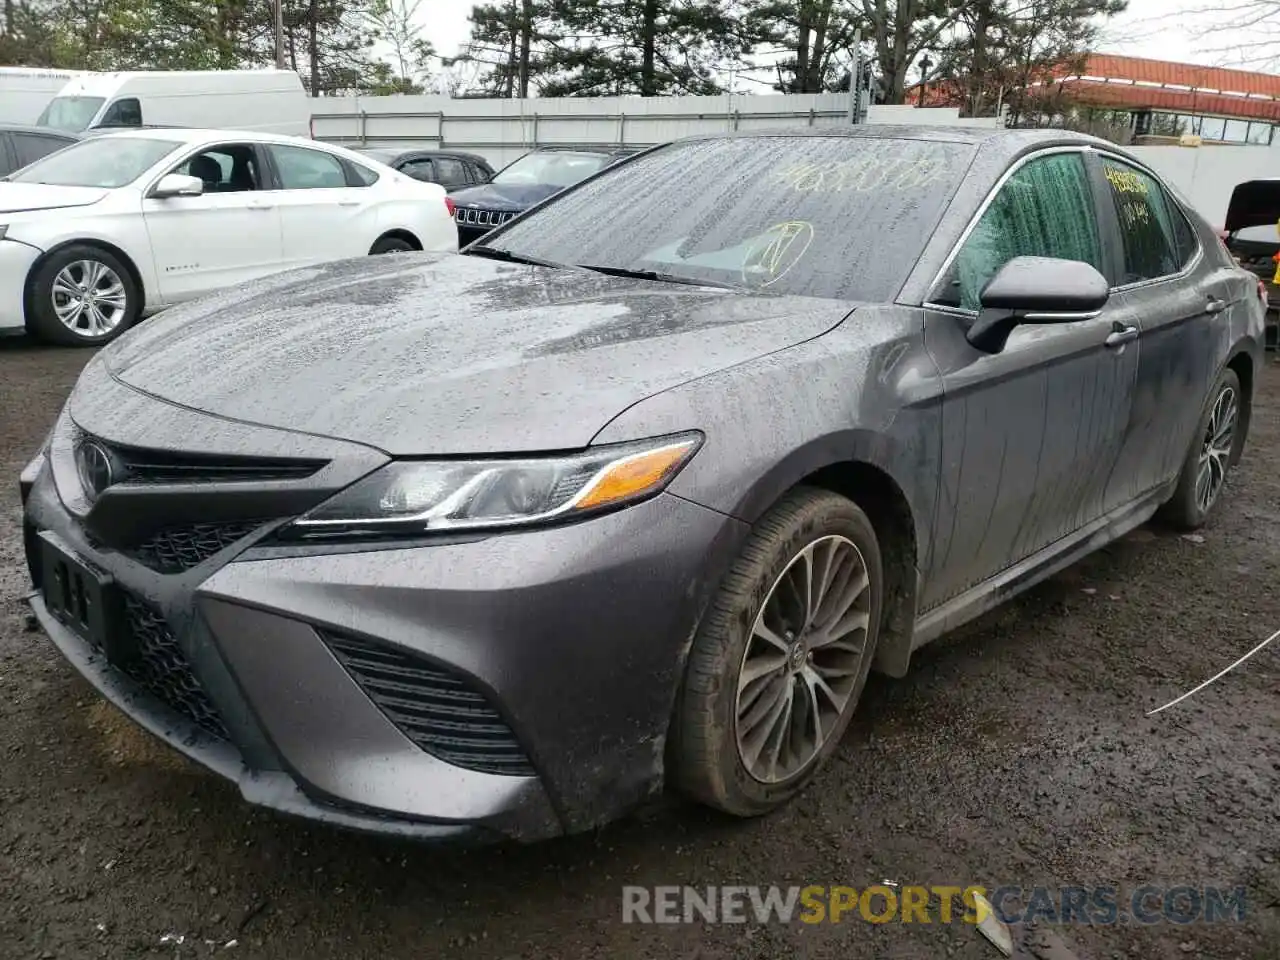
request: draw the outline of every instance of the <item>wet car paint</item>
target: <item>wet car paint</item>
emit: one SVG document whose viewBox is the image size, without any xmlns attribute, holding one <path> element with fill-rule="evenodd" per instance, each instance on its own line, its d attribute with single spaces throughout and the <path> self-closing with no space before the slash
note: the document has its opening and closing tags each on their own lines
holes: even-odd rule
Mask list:
<svg viewBox="0 0 1280 960">
<path fill-rule="evenodd" d="M 160 316 L 102 357 L 114 377 L 161 399 L 224 417 L 361 442 L 401 456 L 584 447 L 614 413 L 673 386 L 819 335 L 839 323 L 855 305 L 831 300 L 736 295 L 727 291 L 613 278 L 585 271 L 550 270 L 468 257 L 425 255 L 333 264 L 282 279 L 257 296 L 214 302 Z M 186 326 L 195 324 L 201 333 L 189 342 Z"/>
<path fill-rule="evenodd" d="M 710 290 L 452 257 L 410 256 L 287 274 L 157 318 L 106 350 L 87 370 L 68 407 L 79 427 L 126 443 L 243 453 L 332 451 L 333 464 L 291 493 L 294 511 L 400 452 L 407 455 L 552 450 L 702 429 L 706 444 L 662 497 L 595 521 L 534 532 L 420 542 L 396 550 L 288 555 L 262 537 L 234 547 L 181 585 L 151 584 L 179 609 L 216 601 L 282 618 L 368 632 L 459 666 L 506 702 L 529 742 L 559 829 L 572 832 L 609 820 L 661 789 L 667 724 L 691 631 L 751 524 L 792 485 L 821 476 L 868 505 L 887 544 L 887 618 L 876 665 L 900 676 L 914 648 L 1148 518 L 1170 490 L 1172 454 L 1185 449 L 1210 382 L 1228 361 L 1252 371 L 1260 361 L 1261 311 L 1247 299 L 1252 281 L 1214 257 L 1207 225 L 1195 222 L 1206 254 L 1191 276 L 1230 287 L 1234 308 L 1211 321 L 1194 312 L 1179 324 L 1197 324 L 1197 351 L 1178 351 L 1178 332 L 1149 321 L 1160 291 L 1119 291 L 1113 308 L 1150 330 L 1128 353 L 1106 354 L 1086 327 L 1026 328 L 1002 354 L 984 354 L 966 342 L 964 318 L 920 306 L 947 254 L 1003 171 L 1028 152 L 1095 141 L 1061 134 L 928 133 L 979 145 L 969 172 L 893 303 L 866 304 Z M 377 807 L 387 796 L 356 777 L 365 758 L 359 748 L 303 775 L 297 763 L 265 758 L 299 777 L 307 794 L 337 792 Z M 305 724 L 317 706 L 303 697 L 253 721 L 278 729 L 248 742 L 287 743 L 279 730 Z M 522 821 L 517 806 L 478 815 L 505 834 L 530 838 L 553 832 L 543 812 Z M 30 515 L 74 538 L 76 522 L 61 516 L 50 476 L 36 482 Z M 402 767 L 406 790 L 398 815 L 419 815 L 422 781 Z M 1109 465 L 1155 462 L 1155 477 L 1127 484 Z M 87 511 L 88 523 L 122 514 L 118 491 Z M 151 505 L 174 513 L 189 506 L 178 492 L 151 491 Z M 208 638 L 205 656 L 236 663 L 246 651 Z M 263 620 L 216 612 L 228 634 Z M 611 598 L 613 614 L 575 601 L 584 594 Z M 322 664 L 307 668 L 312 678 L 341 679 Z"/>
</svg>

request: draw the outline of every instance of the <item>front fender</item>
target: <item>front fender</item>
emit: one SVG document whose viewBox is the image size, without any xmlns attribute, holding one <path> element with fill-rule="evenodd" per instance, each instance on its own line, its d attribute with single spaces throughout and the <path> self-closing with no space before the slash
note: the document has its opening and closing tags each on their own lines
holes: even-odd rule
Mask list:
<svg viewBox="0 0 1280 960">
<path fill-rule="evenodd" d="M 703 447 L 669 487 L 672 493 L 752 524 L 791 488 L 818 471 L 837 464 L 862 463 L 876 468 L 898 487 L 911 511 L 919 564 L 928 569 L 940 471 L 942 386 L 933 361 L 924 350 L 918 324 L 908 311 L 895 309 L 855 325 L 847 322 L 821 337 L 681 385 L 644 400 L 616 417 L 592 441 L 599 444 L 698 429 L 707 437 Z"/>
</svg>

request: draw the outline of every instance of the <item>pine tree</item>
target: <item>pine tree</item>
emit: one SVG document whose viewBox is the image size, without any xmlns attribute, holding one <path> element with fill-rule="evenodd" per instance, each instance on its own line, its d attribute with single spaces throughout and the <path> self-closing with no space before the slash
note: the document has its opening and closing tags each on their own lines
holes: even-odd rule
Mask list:
<svg viewBox="0 0 1280 960">
<path fill-rule="evenodd" d="M 780 75 L 775 88 L 784 93 L 815 93 L 847 87 L 856 29 L 862 22 L 856 10 L 845 0 L 767 0 L 752 6 L 747 16 L 747 31 L 757 44 L 786 51 L 785 56 L 776 65 Z"/>
<path fill-rule="evenodd" d="M 752 42 L 730 0 L 552 0 L 553 16 L 560 26 L 559 41 L 549 46 L 545 61 L 548 78 L 542 88 L 546 96 L 572 96 L 716 94 L 722 91 L 716 75 L 748 53 Z"/>
</svg>

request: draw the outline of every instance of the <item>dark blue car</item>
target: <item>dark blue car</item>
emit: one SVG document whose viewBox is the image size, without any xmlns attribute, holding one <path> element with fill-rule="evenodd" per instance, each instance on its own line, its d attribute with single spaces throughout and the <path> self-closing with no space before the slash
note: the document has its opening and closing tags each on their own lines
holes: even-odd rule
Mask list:
<svg viewBox="0 0 1280 960">
<path fill-rule="evenodd" d="M 455 204 L 460 247 L 472 242 L 536 204 L 619 160 L 636 152 L 638 148 L 604 147 L 561 148 L 545 147 L 527 153 L 497 173 L 489 183 L 453 192 L 451 196 Z"/>
</svg>

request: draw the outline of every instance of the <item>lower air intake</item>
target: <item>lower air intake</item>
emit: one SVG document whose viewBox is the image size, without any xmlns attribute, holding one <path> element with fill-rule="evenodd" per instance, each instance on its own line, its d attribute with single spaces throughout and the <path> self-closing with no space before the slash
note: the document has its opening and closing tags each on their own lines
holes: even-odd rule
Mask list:
<svg viewBox="0 0 1280 960">
<path fill-rule="evenodd" d="M 197 523 L 163 529 L 153 534 L 146 540 L 126 551 L 149 569 L 168 574 L 183 572 L 198 565 L 234 543 L 252 533 L 267 521 L 263 520 Z"/>
<path fill-rule="evenodd" d="M 206 732 L 220 739 L 228 740 L 228 734 L 218 713 L 196 678 L 176 639 L 160 613 L 147 604 L 129 594 L 124 594 L 124 606 L 127 623 L 137 647 L 135 657 L 122 667 L 123 671 L 150 694 Z"/>
<path fill-rule="evenodd" d="M 535 772 L 511 729 L 482 693 L 472 688 L 465 679 L 395 649 L 346 636 L 322 633 L 325 642 L 348 673 L 397 728 L 423 750 L 455 766 L 490 774 L 533 777 Z"/>
</svg>

